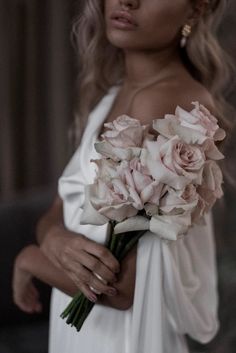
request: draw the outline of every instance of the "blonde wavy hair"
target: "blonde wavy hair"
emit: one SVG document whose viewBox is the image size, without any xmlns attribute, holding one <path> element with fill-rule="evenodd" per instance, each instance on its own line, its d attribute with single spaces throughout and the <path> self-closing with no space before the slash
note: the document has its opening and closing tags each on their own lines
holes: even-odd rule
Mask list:
<svg viewBox="0 0 236 353">
<path fill-rule="evenodd" d="M 85 125 L 89 113 L 103 96 L 105 95 L 110 87 L 118 83 L 124 77 L 124 59 L 122 50 L 115 47 L 107 40 L 105 31 L 104 8 L 104 0 L 87 0 L 82 3 L 83 8 L 80 15 L 74 22 L 72 34 L 73 41 L 78 52 L 80 73 L 78 80 L 79 83 L 78 92 L 79 101 L 76 108 L 76 117 L 74 129 L 77 142 Z M 231 131 L 234 123 L 232 119 L 232 114 L 229 114 L 230 108 L 224 97 L 225 90 L 229 81 L 232 77 L 231 72 L 233 67 L 229 58 L 225 51 L 221 47 L 217 38 L 217 31 L 227 0 L 210 0 L 208 6 L 207 10 L 199 19 L 193 30 L 186 49 L 181 49 L 182 56 L 183 60 L 193 76 L 207 88 L 214 99 L 220 125 L 227 131 Z M 200 0 L 190 0 L 196 2 Z"/>
</svg>

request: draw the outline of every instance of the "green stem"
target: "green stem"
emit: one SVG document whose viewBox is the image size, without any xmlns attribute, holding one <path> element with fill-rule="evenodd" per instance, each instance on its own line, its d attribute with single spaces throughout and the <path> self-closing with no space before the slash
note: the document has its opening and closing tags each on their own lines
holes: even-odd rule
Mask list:
<svg viewBox="0 0 236 353">
<path fill-rule="evenodd" d="M 125 234 L 121 234 L 120 236 L 119 234 L 119 240 L 117 244 L 116 248 L 114 252 L 115 257 L 118 259 L 119 259 L 120 254 L 123 250 L 129 240 L 129 239 Z"/>
<path fill-rule="evenodd" d="M 110 221 L 109 224 L 110 230 L 110 234 L 109 239 L 106 245 L 106 246 L 109 250 L 111 247 L 112 237 L 114 230 L 114 229 L 116 222 L 112 221 Z"/>
<path fill-rule="evenodd" d="M 71 321 L 71 326 L 76 326 L 77 323 L 80 317 L 83 313 L 84 312 L 84 308 L 86 301 L 87 300 L 88 300 L 84 295 L 82 299 L 81 297 L 81 300 L 75 315 L 72 322 Z"/>
<path fill-rule="evenodd" d="M 114 254 L 115 251 L 117 247 L 117 245 L 119 242 L 119 236 L 117 235 L 112 234 L 112 237 L 110 249 L 113 254 Z"/>
<path fill-rule="evenodd" d="M 78 305 L 77 304 L 80 299 L 80 296 L 83 294 L 80 292 L 78 293 L 77 293 L 68 305 L 61 315 L 60 315 L 63 319 L 67 317 L 69 314 L 71 310 L 74 306 L 74 305 Z"/>
<path fill-rule="evenodd" d="M 139 240 L 146 232 L 146 230 L 144 230 L 139 232 L 138 233 L 138 234 L 134 236 L 131 237 L 131 239 L 126 245 L 121 253 L 120 252 L 119 259 L 117 260 L 121 261 L 132 248 L 137 244 Z"/>
<path fill-rule="evenodd" d="M 89 301 L 90 300 L 88 300 L 85 305 L 85 308 L 83 313 L 80 318 L 78 322 L 75 326 L 77 331 L 81 331 L 80 330 L 82 327 L 84 322 L 88 316 L 94 305 L 94 303 Z"/>
</svg>

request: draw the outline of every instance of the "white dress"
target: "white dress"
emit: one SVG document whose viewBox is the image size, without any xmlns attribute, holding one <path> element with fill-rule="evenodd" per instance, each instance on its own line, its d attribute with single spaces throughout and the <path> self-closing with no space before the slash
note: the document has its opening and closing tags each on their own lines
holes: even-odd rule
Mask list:
<svg viewBox="0 0 236 353">
<path fill-rule="evenodd" d="M 168 244 L 149 231 L 139 240 L 137 251 L 135 293 L 133 305 L 129 310 L 122 311 L 96 304 L 84 324 L 80 332 L 69 326 L 59 316 L 72 298 L 53 288 L 51 304 L 49 353 L 184 353 L 188 352 L 184 334 L 188 334 L 193 338 L 203 343 L 210 341 L 215 335 L 219 326 L 217 314 L 218 305 L 217 282 L 212 214 L 210 212 L 206 217 L 206 225 L 198 225 L 189 230 L 188 236 L 181 240 Z M 80 225 L 81 207 L 84 201 L 84 185 L 92 182 L 95 175 L 93 164 L 89 162 L 91 158 L 96 158 L 97 154 L 93 147 L 105 119 L 119 90 L 119 86 L 113 86 L 90 114 L 89 120 L 80 146 L 72 158 L 59 181 L 59 193 L 64 202 L 64 217 L 66 226 L 71 230 L 81 233 L 98 242 L 104 243 L 106 236 L 106 226 Z"/>
</svg>

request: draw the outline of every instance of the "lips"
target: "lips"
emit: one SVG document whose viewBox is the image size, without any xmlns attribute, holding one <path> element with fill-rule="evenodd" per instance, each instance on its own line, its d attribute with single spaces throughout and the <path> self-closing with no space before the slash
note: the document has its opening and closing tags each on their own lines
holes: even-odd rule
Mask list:
<svg viewBox="0 0 236 353">
<path fill-rule="evenodd" d="M 125 24 L 125 23 L 133 26 L 137 26 L 137 24 L 134 19 L 132 15 L 129 12 L 125 11 L 114 11 L 111 15 L 111 19 L 117 21 L 118 21 Z"/>
</svg>

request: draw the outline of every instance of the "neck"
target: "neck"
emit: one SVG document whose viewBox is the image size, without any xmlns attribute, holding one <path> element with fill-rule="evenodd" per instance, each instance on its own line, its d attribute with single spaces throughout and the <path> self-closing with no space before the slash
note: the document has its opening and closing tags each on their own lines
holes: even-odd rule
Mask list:
<svg viewBox="0 0 236 353">
<path fill-rule="evenodd" d="M 158 52 L 144 51 L 135 51 L 129 50 L 125 51 L 125 75 L 124 84 L 134 89 L 142 87 L 152 83 L 160 81 L 165 78 L 172 74 L 175 68 L 182 66 L 182 63 L 179 55 L 176 50 L 170 49 L 166 49 Z"/>
</svg>

